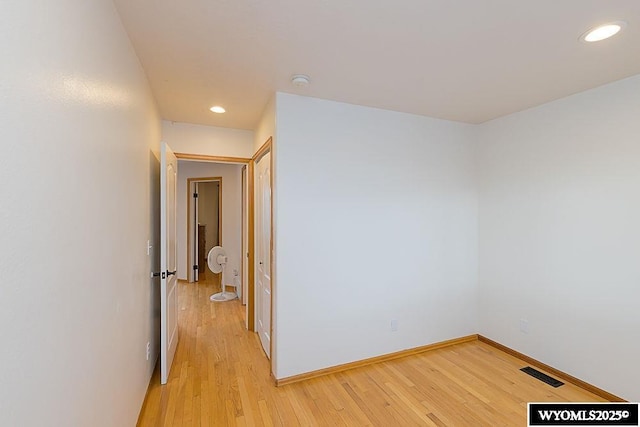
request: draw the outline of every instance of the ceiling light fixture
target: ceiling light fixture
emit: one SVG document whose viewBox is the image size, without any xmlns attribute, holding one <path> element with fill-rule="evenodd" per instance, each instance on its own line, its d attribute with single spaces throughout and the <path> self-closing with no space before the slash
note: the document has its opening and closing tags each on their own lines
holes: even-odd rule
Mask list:
<svg viewBox="0 0 640 427">
<path fill-rule="evenodd" d="M 292 84 L 297 87 L 306 87 L 308 86 L 310 82 L 310 78 L 306 75 L 301 74 L 297 74 L 292 76 L 291 81 Z"/>
<path fill-rule="evenodd" d="M 581 40 L 587 42 L 595 42 L 599 41 L 604 40 L 617 34 L 627 25 L 624 21 L 616 21 L 599 26 L 591 29 L 585 33 L 581 36 Z"/>
<path fill-rule="evenodd" d="M 215 113 L 221 114 L 226 112 L 226 111 L 223 107 L 219 106 L 214 106 L 210 108 L 210 112 L 211 111 Z"/>
</svg>

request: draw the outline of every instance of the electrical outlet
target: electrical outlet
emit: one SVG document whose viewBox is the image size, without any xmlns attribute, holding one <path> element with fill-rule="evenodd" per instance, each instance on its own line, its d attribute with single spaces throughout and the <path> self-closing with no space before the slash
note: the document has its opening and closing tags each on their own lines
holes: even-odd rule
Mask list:
<svg viewBox="0 0 640 427">
<path fill-rule="evenodd" d="M 529 324 L 528 320 L 524 319 L 520 319 L 520 331 L 523 333 L 528 334 L 529 332 Z"/>
<path fill-rule="evenodd" d="M 147 342 L 146 347 L 146 360 L 148 361 L 150 358 L 150 342 Z"/>
<path fill-rule="evenodd" d="M 391 331 L 394 332 L 398 331 L 398 320 L 396 319 L 392 319 L 391 322 Z"/>
<path fill-rule="evenodd" d="M 152 246 L 150 243 L 150 240 L 147 240 L 147 256 L 150 256 L 150 254 Z"/>
</svg>

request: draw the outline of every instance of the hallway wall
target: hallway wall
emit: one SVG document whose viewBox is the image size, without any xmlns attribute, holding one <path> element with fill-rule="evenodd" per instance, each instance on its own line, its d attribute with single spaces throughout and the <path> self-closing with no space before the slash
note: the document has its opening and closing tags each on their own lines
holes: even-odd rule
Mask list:
<svg viewBox="0 0 640 427">
<path fill-rule="evenodd" d="M 199 125 L 195 124 L 172 122 L 166 120 L 162 122 L 162 135 L 163 141 L 169 144 L 174 152 L 218 156 L 250 158 L 254 154 L 253 145 L 254 131 Z"/>
<path fill-rule="evenodd" d="M 157 351 L 157 284 L 150 279 L 150 270 L 155 267 L 158 238 L 158 152 L 160 137 L 160 121 L 144 74 L 111 0 L 0 1 L 0 57 L 0 123 L 4 152 L 0 159 L 0 268 L 3 274 L 0 290 L 0 407 L 0 426 L 135 426 L 156 358 L 145 359 L 148 340 Z M 155 246 L 147 257 L 147 239 Z"/>
</svg>

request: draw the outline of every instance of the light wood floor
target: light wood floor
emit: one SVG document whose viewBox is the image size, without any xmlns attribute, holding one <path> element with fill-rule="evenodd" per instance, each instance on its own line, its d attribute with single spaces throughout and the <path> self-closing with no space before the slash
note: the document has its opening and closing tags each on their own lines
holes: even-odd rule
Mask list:
<svg viewBox="0 0 640 427">
<path fill-rule="evenodd" d="M 244 329 L 244 309 L 239 302 L 211 303 L 207 297 L 219 289 L 213 280 L 196 284 L 181 282 L 179 286 L 180 320 L 180 341 L 167 386 L 160 386 L 157 369 L 151 381 L 138 426 L 298 426 L 367 426 L 521 426 L 526 425 L 526 402 L 547 401 L 598 401 L 602 399 L 570 384 L 555 389 L 519 371 L 526 363 L 483 343 L 471 342 L 276 388 L 269 374 L 269 365 L 256 335 Z"/>
</svg>

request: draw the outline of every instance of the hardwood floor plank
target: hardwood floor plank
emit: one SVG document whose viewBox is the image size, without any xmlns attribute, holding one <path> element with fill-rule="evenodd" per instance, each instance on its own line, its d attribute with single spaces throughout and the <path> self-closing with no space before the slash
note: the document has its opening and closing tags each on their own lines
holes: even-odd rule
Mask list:
<svg viewBox="0 0 640 427">
<path fill-rule="evenodd" d="M 267 406 L 266 401 L 264 400 L 259 400 L 258 403 L 259 410 L 261 418 L 262 421 L 265 427 L 273 427 L 274 425 L 272 418 L 271 412 Z"/>
<path fill-rule="evenodd" d="M 254 414 L 259 415 L 260 413 L 258 407 L 258 401 L 250 399 L 243 377 L 238 377 L 238 384 L 241 401 L 241 405 L 243 409 L 242 413 L 248 426 L 263 426 L 261 418 L 254 419 Z"/>
<path fill-rule="evenodd" d="M 237 301 L 214 303 L 208 297 L 219 290 L 218 278 L 210 274 L 198 283 L 179 282 L 179 326 L 180 340 L 167 386 L 160 386 L 158 369 L 154 372 L 138 422 L 138 426 L 299 426 L 411 426 L 520 426 L 526 424 L 526 403 L 530 401 L 602 401 L 598 397 L 570 383 L 556 389 L 518 370 L 528 363 L 480 341 L 468 342 L 332 374 L 276 388 L 269 372 L 269 365 L 256 334 L 244 330 L 244 307 Z"/>
<path fill-rule="evenodd" d="M 416 400 L 410 393 L 406 393 L 398 386 L 390 382 L 386 382 L 385 386 L 390 389 L 397 398 L 421 420 L 425 425 L 437 427 L 437 425 L 428 417 L 428 413 L 427 409 Z"/>
<path fill-rule="evenodd" d="M 371 422 L 355 402 L 351 399 L 349 395 L 336 377 L 328 376 L 315 379 L 320 385 L 320 389 L 327 397 L 331 404 L 339 414 L 341 418 L 348 425 L 355 425 L 362 426 L 371 425 Z"/>
</svg>

